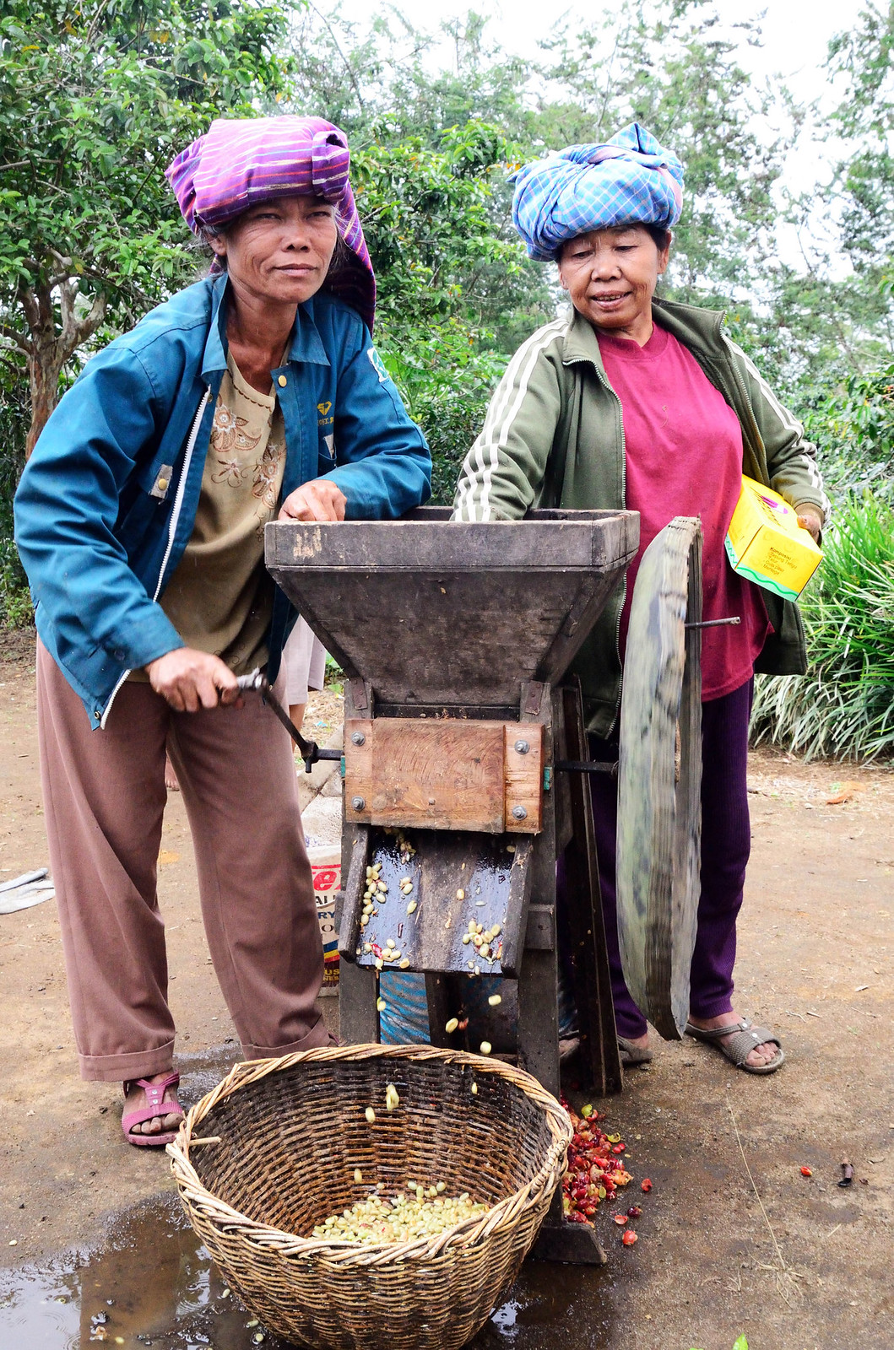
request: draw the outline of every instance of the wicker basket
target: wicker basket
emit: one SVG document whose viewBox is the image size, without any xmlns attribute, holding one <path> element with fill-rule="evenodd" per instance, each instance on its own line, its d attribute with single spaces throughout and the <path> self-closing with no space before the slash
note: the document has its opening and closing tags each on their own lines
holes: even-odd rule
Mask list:
<svg viewBox="0 0 895 1350">
<path fill-rule="evenodd" d="M 168 1148 L 181 1198 L 195 1230 L 228 1280 L 264 1325 L 290 1340 L 326 1350 L 456 1350 L 476 1334 L 514 1280 L 563 1173 L 571 1129 L 566 1111 L 531 1076 L 496 1060 L 432 1047 L 363 1045 L 320 1049 L 238 1066 L 188 1113 L 175 1143 Z M 361 1245 L 306 1236 L 326 1217 L 367 1196 L 371 1178 L 397 1190 L 411 1177 L 427 1185 L 443 1179 L 449 1196 L 465 1192 L 491 1208 L 438 1235 L 402 1245 Z M 385 1088 L 393 1081 L 401 1103 L 392 1113 L 385 1112 Z M 361 1169 L 366 1185 L 353 1182 L 354 1169 Z M 372 1126 L 364 1117 L 370 1105 L 377 1113 Z"/>
</svg>

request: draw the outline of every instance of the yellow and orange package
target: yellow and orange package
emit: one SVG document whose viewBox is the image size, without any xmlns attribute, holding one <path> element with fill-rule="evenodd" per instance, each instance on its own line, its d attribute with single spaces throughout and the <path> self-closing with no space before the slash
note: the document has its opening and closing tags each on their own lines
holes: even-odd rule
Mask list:
<svg viewBox="0 0 895 1350">
<path fill-rule="evenodd" d="M 786 599 L 796 600 L 821 562 L 822 552 L 808 531 L 799 526 L 796 512 L 779 494 L 744 475 L 740 496 L 728 529 L 725 543 L 728 557 L 735 571 L 762 587 Z"/>
</svg>

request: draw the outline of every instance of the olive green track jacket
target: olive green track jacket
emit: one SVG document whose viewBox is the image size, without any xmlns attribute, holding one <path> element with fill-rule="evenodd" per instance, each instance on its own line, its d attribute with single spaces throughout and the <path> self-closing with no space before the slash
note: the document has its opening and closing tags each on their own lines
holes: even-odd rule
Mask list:
<svg viewBox="0 0 895 1350">
<path fill-rule="evenodd" d="M 596 335 L 589 322 L 573 309 L 571 316 L 551 322 L 534 333 L 516 352 L 492 398 L 482 431 L 464 461 L 454 500 L 455 520 L 519 519 L 532 507 L 621 510 L 625 508 L 625 444 L 621 404 L 606 376 Z M 802 425 L 781 405 L 746 354 L 722 330 L 722 313 L 655 299 L 652 312 L 655 323 L 671 332 L 691 353 L 737 415 L 743 434 L 743 473 L 779 492 L 795 508 L 811 504 L 828 516 L 829 506 L 815 462 L 815 448 L 805 440 Z M 626 588 L 620 584 L 571 668 L 581 677 L 589 731 L 607 738 L 616 720 L 622 683 L 617 631 Z M 755 669 L 770 674 L 804 674 L 808 668 L 804 632 L 797 605 L 763 591 L 772 629 Z"/>
</svg>

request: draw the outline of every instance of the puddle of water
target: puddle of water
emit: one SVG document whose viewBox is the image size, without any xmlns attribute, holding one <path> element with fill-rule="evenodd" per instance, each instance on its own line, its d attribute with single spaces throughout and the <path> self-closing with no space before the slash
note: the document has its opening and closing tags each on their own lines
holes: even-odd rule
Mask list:
<svg viewBox="0 0 895 1350">
<path fill-rule="evenodd" d="M 160 1350 L 191 1350 L 213 1345 L 216 1350 L 248 1350 L 259 1327 L 246 1326 L 252 1319 L 232 1297 L 224 1297 L 225 1285 L 186 1220 L 174 1196 L 139 1206 L 113 1220 L 102 1250 L 66 1253 L 43 1268 L 31 1267 L 0 1273 L 0 1345 L 11 1350 L 90 1350 L 103 1345 L 137 1350 L 150 1344 Z M 283 1343 L 268 1335 L 263 1344 L 271 1350 Z"/>
<path fill-rule="evenodd" d="M 140 1205 L 112 1220 L 102 1249 L 66 1253 L 44 1266 L 0 1271 L 0 1345 L 5 1350 L 94 1350 L 103 1345 L 132 1350 L 151 1346 L 158 1350 L 257 1350 L 287 1350 L 287 1343 L 267 1332 L 258 1343 L 262 1328 L 231 1294 L 189 1224 L 173 1195 Z M 471 1343 L 468 1350 L 554 1350 L 567 1339 L 579 1350 L 606 1350 L 612 1344 L 608 1300 L 613 1288 L 606 1270 L 527 1263 L 509 1296 Z"/>
</svg>

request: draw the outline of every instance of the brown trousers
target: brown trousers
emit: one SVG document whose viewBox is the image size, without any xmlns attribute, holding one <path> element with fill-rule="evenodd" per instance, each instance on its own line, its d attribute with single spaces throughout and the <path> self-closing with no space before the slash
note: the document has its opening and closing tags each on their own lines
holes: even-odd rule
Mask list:
<svg viewBox="0 0 895 1350">
<path fill-rule="evenodd" d="M 166 1071 L 172 1066 L 175 1030 L 168 1004 L 164 927 L 156 895 L 157 865 L 165 804 L 164 765 L 167 744 L 183 795 L 193 837 L 203 918 L 212 960 L 246 1058 L 276 1056 L 329 1043 L 316 997 L 322 981 L 323 959 L 310 870 L 301 825 L 290 740 L 271 712 L 252 694 L 243 706 L 177 714 L 148 684 L 127 682 L 117 695 L 105 730 L 91 730 L 85 709 L 42 644 L 38 643 L 37 668 L 39 743 L 50 861 L 57 894 L 74 1029 L 82 1078 L 103 1081 L 128 1080 Z"/>
</svg>

